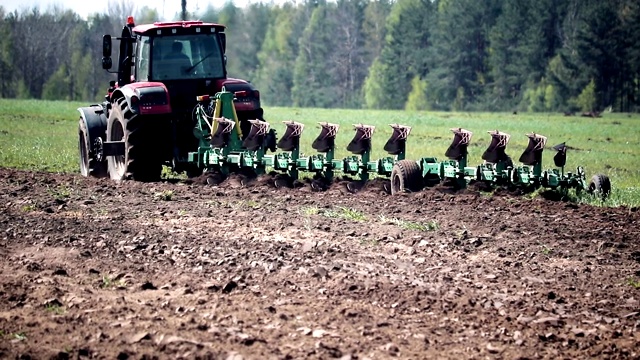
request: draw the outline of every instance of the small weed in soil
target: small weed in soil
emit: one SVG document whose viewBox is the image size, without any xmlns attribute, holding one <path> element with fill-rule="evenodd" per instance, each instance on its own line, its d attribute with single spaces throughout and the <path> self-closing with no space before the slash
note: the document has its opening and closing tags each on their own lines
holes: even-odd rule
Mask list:
<svg viewBox="0 0 640 360">
<path fill-rule="evenodd" d="M 63 314 L 65 312 L 63 308 L 57 305 L 49 304 L 47 305 L 46 306 L 46 311 L 49 312 L 59 315 Z"/>
<path fill-rule="evenodd" d="M 627 283 L 636 289 L 640 289 L 640 280 L 638 280 L 634 278 L 629 278 L 627 281 Z"/>
<path fill-rule="evenodd" d="M 162 192 L 158 192 L 154 194 L 154 198 L 157 200 L 167 201 L 171 201 L 173 197 L 174 193 L 173 191 L 169 190 L 163 190 Z"/>
<path fill-rule="evenodd" d="M 107 288 L 111 288 L 115 287 L 122 288 L 128 287 L 126 281 L 121 279 L 119 280 L 115 280 L 106 275 L 104 276 L 103 277 L 101 287 L 106 289 Z"/>
<path fill-rule="evenodd" d="M 55 200 L 65 200 L 70 197 L 72 191 L 73 190 L 69 188 L 64 186 L 60 186 L 53 188 L 49 187 L 47 191 Z"/>
<path fill-rule="evenodd" d="M 383 215 L 379 217 L 381 222 L 395 225 L 407 230 L 428 231 L 433 231 L 439 228 L 437 221 L 433 220 L 426 222 L 418 222 L 406 221 L 401 219 L 395 218 L 388 218 Z"/>
<path fill-rule="evenodd" d="M 348 220 L 357 221 L 366 221 L 367 219 L 365 214 L 357 210 L 345 207 L 337 207 L 337 210 L 325 210 L 323 213 L 324 216 L 331 218 L 340 218 Z"/>
</svg>

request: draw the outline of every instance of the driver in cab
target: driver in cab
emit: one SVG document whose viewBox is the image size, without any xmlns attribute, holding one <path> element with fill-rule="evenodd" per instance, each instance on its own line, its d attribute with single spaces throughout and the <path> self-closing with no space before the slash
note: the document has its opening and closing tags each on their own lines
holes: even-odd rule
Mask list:
<svg viewBox="0 0 640 360">
<path fill-rule="evenodd" d="M 176 41 L 172 43 L 171 52 L 167 54 L 163 60 L 167 65 L 170 64 L 172 74 L 174 74 L 174 77 L 181 78 L 187 75 L 187 71 L 192 67 L 191 59 L 187 55 L 183 53 L 183 45 L 180 41 Z"/>
</svg>

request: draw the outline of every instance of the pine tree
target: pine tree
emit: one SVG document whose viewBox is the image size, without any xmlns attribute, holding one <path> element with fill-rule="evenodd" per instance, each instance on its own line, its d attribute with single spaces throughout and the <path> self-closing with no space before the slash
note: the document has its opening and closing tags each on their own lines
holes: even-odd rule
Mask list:
<svg viewBox="0 0 640 360">
<path fill-rule="evenodd" d="M 491 81 L 488 57 L 489 49 L 489 31 L 493 26 L 500 11 L 500 1 L 496 0 L 479 1 L 471 0 L 464 0 L 452 1 L 440 1 L 438 5 L 438 16 L 433 39 L 434 47 L 434 68 L 428 77 L 430 95 L 434 97 L 438 107 L 460 110 L 467 109 L 482 98 L 487 86 Z"/>
<path fill-rule="evenodd" d="M 0 5 L 0 98 L 15 97 L 14 82 L 15 78 L 14 71 L 13 45 L 11 28 L 3 7 Z"/>
<path fill-rule="evenodd" d="M 366 108 L 379 108 L 400 109 L 404 107 L 410 88 L 410 82 L 416 76 L 424 77 L 429 71 L 429 55 L 431 23 L 434 18 L 434 6 L 432 2 L 427 0 L 400 0 L 395 3 L 391 12 L 387 19 L 385 43 L 380 55 L 373 64 L 365 81 L 364 89 Z"/>
<path fill-rule="evenodd" d="M 328 60 L 331 55 L 333 44 L 333 30 L 335 25 L 332 21 L 330 5 L 319 5 L 313 12 L 307 26 L 300 37 L 298 55 L 295 62 L 292 93 L 293 106 L 312 107 L 330 107 L 337 102 L 338 98 L 335 87 L 335 79 L 332 75 L 332 67 Z"/>
</svg>

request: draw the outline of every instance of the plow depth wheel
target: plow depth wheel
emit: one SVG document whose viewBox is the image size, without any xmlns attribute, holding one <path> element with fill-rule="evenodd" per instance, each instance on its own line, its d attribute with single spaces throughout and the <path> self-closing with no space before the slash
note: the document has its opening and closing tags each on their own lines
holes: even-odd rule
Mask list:
<svg viewBox="0 0 640 360">
<path fill-rule="evenodd" d="M 414 160 L 400 160 L 393 167 L 391 175 L 391 195 L 408 191 L 413 192 L 421 190 L 422 186 L 422 171 L 419 165 Z"/>
<path fill-rule="evenodd" d="M 609 177 L 602 174 L 598 174 L 593 176 L 589 184 L 588 192 L 596 196 L 601 197 L 603 201 L 610 195 L 611 191 L 611 183 Z"/>
</svg>

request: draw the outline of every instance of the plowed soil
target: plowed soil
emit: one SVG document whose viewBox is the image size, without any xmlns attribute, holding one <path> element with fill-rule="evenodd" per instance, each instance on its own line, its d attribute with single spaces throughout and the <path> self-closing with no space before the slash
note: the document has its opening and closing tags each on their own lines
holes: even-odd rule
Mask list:
<svg viewBox="0 0 640 360">
<path fill-rule="evenodd" d="M 437 188 L 400 196 L 386 195 L 375 182 L 355 195 L 338 184 L 323 192 L 314 192 L 307 186 L 295 189 L 275 189 L 267 180 L 244 183 L 235 178 L 213 187 L 187 181 L 152 183 L 121 182 L 76 176 L 0 169 L 0 358 L 42 359 L 59 358 L 311 359 L 540 358 L 640 358 L 640 215 L 636 208 L 601 208 L 500 193 L 489 194 L 468 190 L 452 193 Z"/>
</svg>

